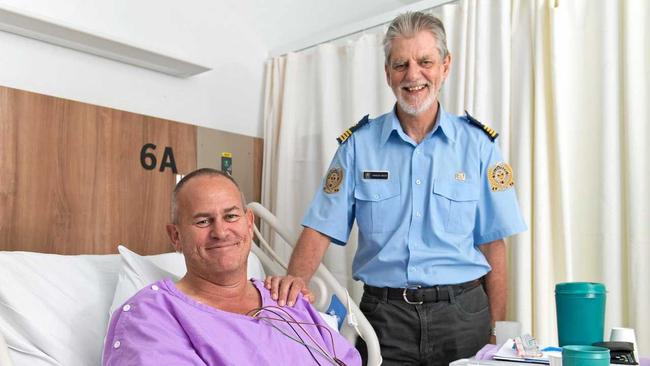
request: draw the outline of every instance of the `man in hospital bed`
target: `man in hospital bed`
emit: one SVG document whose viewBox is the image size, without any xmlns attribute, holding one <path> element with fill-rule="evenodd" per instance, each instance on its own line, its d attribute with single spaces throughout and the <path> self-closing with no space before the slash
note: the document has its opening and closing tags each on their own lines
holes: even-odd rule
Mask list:
<svg viewBox="0 0 650 366">
<path fill-rule="evenodd" d="M 188 273 L 176 283 L 166 279 L 147 286 L 130 299 L 112 315 L 105 342 L 103 358 L 103 366 L 152 365 L 360 365 L 360 354 L 339 333 L 329 327 L 307 300 L 300 296 L 295 307 L 278 307 L 261 281 L 247 279 L 247 258 L 251 247 L 254 216 L 246 207 L 243 195 L 234 180 L 220 171 L 209 169 L 200 169 L 188 175 L 177 184 L 172 196 L 172 223 L 167 225 L 167 231 L 175 249 L 184 255 Z"/>
</svg>

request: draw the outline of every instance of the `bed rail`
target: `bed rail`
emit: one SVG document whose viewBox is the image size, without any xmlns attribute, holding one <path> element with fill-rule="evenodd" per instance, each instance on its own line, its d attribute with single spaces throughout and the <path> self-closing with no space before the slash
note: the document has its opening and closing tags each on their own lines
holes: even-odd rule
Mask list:
<svg viewBox="0 0 650 366">
<path fill-rule="evenodd" d="M 317 299 L 314 305 L 319 311 L 325 311 L 329 300 L 333 294 L 346 306 L 347 314 L 341 333 L 352 342 L 356 340 L 356 330 L 366 343 L 368 351 L 368 365 L 375 366 L 381 365 L 382 360 L 378 340 L 373 328 L 360 310 L 355 302 L 351 300 L 347 291 L 324 265 L 320 264 L 310 283 L 310 287 L 316 290 Z M 270 267 L 273 273 L 286 273 L 287 261 L 279 257 L 263 236 L 256 226 L 254 230 L 260 246 L 252 246 L 253 251 L 264 265 Z M 291 250 L 297 241 L 297 236 L 280 223 L 276 216 L 259 203 L 253 201 L 247 205 L 259 218 L 270 226 L 284 241 L 284 245 L 288 245 Z M 355 320 L 357 324 L 356 329 L 349 324 Z"/>
</svg>

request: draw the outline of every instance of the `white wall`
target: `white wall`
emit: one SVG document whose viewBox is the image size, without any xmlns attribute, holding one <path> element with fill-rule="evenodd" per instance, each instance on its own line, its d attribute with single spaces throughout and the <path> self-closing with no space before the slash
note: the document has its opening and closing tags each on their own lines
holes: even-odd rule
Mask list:
<svg viewBox="0 0 650 366">
<path fill-rule="evenodd" d="M 172 0 L 0 0 L 0 5 L 54 20 L 80 30 L 84 30 L 209 67 L 214 70 L 186 79 L 182 79 L 71 50 L 0 31 L 0 85 L 178 121 L 262 138 L 262 104 L 264 64 L 270 51 L 326 31 L 404 6 L 413 0 Z"/>
<path fill-rule="evenodd" d="M 87 30 L 213 68 L 213 70 L 187 79 L 178 78 L 67 49 L 0 31 L 0 85 L 41 93 L 242 134 L 261 137 L 261 103 L 263 71 L 267 48 L 239 16 L 226 1 L 119 0 L 103 1 L 68 0 L 1 0 L 0 4 L 65 23 L 76 28 Z"/>
</svg>

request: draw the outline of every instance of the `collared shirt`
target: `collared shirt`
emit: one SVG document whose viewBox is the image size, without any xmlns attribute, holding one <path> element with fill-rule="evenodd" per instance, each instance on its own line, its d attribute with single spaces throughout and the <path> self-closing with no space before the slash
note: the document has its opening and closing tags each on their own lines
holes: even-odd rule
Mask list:
<svg viewBox="0 0 650 366">
<path fill-rule="evenodd" d="M 355 131 L 338 149 L 330 165 L 330 172 L 323 182 L 324 188 L 317 192 L 301 224 L 329 236 L 334 243 L 344 245 L 348 238 L 355 218 L 359 229 L 358 247 L 353 263 L 353 277 L 370 285 L 380 287 L 404 287 L 409 284 L 427 286 L 462 283 L 481 277 L 492 269 L 477 246 L 527 230 L 519 210 L 514 187 L 494 187 L 494 182 L 489 182 L 488 173 L 495 167 L 504 165 L 498 146 L 480 129 L 470 124 L 466 118 L 447 114 L 440 105 L 434 129 L 418 144 L 403 131 L 394 110 L 369 122 Z"/>
<path fill-rule="evenodd" d="M 260 294 L 264 309 L 256 318 L 219 310 L 193 300 L 180 291 L 169 278 L 144 288 L 113 313 L 106 337 L 103 356 L 103 366 L 207 365 L 214 366 L 237 365 L 313 365 L 317 359 L 320 364 L 329 364 L 327 356 L 334 356 L 349 365 L 361 365 L 361 358 L 357 350 L 339 333 L 328 326 L 313 307 L 300 295 L 294 307 L 279 308 L 262 282 L 255 280 L 254 284 Z M 290 324 L 283 320 L 300 322 Z M 312 348 L 307 349 L 303 342 Z"/>
</svg>

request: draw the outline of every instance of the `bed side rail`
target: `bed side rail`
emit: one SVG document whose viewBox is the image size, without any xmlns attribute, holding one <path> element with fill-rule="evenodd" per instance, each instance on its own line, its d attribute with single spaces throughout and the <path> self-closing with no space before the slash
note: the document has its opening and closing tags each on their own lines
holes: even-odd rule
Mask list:
<svg viewBox="0 0 650 366">
<path fill-rule="evenodd" d="M 341 329 L 341 333 L 353 343 L 356 336 L 354 323 L 356 323 L 356 330 L 366 343 L 368 351 L 368 365 L 380 365 L 382 361 L 380 352 L 379 343 L 375 331 L 360 310 L 355 302 L 351 300 L 347 291 L 336 279 L 328 269 L 321 263 L 311 280 L 310 286 L 317 296 L 315 307 L 320 311 L 325 311 L 332 295 L 334 295 L 346 306 L 347 314 L 344 322 L 345 326 Z M 265 267 L 275 274 L 282 274 L 286 273 L 288 261 L 279 257 L 263 236 L 256 226 L 254 230 L 260 247 L 252 246 L 253 252 L 258 256 Z M 297 235 L 291 232 L 269 211 L 263 206 L 256 202 L 252 202 L 247 205 L 261 220 L 269 225 L 284 241 L 284 245 L 288 245 L 291 250 L 297 241 Z"/>
</svg>

